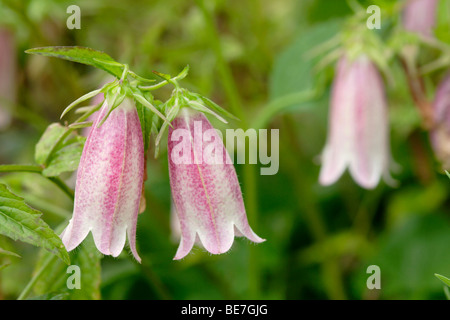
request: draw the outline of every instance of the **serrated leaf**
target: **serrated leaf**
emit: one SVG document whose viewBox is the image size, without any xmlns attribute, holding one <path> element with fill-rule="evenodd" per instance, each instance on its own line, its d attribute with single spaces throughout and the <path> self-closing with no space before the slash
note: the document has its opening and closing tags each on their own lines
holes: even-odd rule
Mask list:
<svg viewBox="0 0 450 320">
<path fill-rule="evenodd" d="M 100 265 L 101 255 L 96 248 L 91 235 L 89 235 L 77 249 L 70 252 L 71 264 L 80 267 L 80 289 L 69 289 L 67 286 L 67 280 L 72 274 L 67 272 L 67 266 L 55 259 L 49 263 L 39 278 L 34 287 L 34 293 L 39 296 L 51 293 L 66 294 L 62 299 L 75 300 L 93 300 L 100 299 L 101 266 Z M 42 251 L 36 265 L 35 270 L 39 270 L 49 257 L 48 252 Z"/>
<path fill-rule="evenodd" d="M 4 184 L 0 184 L 0 233 L 15 240 L 19 240 L 30 244 L 44 248 L 57 256 L 68 265 L 70 262 L 68 254 L 60 238 L 41 218 L 41 213 L 27 205 L 22 198 L 10 192 Z"/>
<path fill-rule="evenodd" d="M 64 172 L 70 172 L 75 171 L 78 167 L 81 156 L 86 138 L 81 136 L 74 136 L 73 138 L 69 139 L 62 144 L 61 148 L 58 148 L 49 158 L 47 167 L 42 171 L 42 175 L 50 177 L 53 176 L 57 176 Z"/>
<path fill-rule="evenodd" d="M 449 287 L 450 287 L 450 279 L 446 277 L 439 274 L 435 274 L 436 277 L 445 284 Z"/>
<path fill-rule="evenodd" d="M 25 51 L 26 53 L 45 56 L 54 57 L 84 64 L 94 66 L 107 72 L 118 78 L 121 77 L 123 70 L 122 66 L 106 53 L 85 47 L 75 46 L 51 46 L 49 47 L 42 47 L 30 49 Z"/>
<path fill-rule="evenodd" d="M 37 164 L 43 165 L 47 163 L 47 159 L 54 148 L 56 144 L 66 133 L 68 129 L 59 123 L 54 123 L 49 125 L 45 131 L 36 145 L 35 150 L 35 160 Z"/>
</svg>

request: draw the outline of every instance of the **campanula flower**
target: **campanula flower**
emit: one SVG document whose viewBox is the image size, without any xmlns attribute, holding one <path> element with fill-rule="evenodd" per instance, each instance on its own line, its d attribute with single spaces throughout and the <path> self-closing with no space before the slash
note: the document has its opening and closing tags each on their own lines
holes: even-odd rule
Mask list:
<svg viewBox="0 0 450 320">
<path fill-rule="evenodd" d="M 244 236 L 256 243 L 265 241 L 252 231 L 248 223 L 241 190 L 235 169 L 219 135 L 202 113 L 191 109 L 187 107 L 183 107 L 173 121 L 168 136 L 168 150 L 170 183 L 172 191 L 172 195 L 181 229 L 181 240 L 174 259 L 181 259 L 189 253 L 197 239 L 209 253 L 218 254 L 226 252 L 231 248 L 235 236 Z"/>
<path fill-rule="evenodd" d="M 83 150 L 77 174 L 73 217 L 61 236 L 68 252 L 78 246 L 91 230 L 96 245 L 99 251 L 106 255 L 118 256 L 124 248 L 127 234 L 130 248 L 135 258 L 140 262 L 140 258 L 136 250 L 136 226 L 142 188 L 144 172 L 144 150 L 142 133 L 138 114 L 131 100 L 127 98 L 111 112 L 104 123 L 98 126 L 111 109 L 108 103 L 104 102 L 88 136 Z"/>
<path fill-rule="evenodd" d="M 322 154 L 322 164 L 319 181 L 323 185 L 329 185 L 337 181 L 347 168 L 355 181 L 361 186 L 368 189 L 374 188 L 383 175 L 386 181 L 391 181 L 389 172 L 390 156 L 388 119 L 386 98 L 382 79 L 375 65 L 365 55 L 361 55 L 352 61 L 346 55 L 341 58 L 338 64 L 331 95 L 331 102 L 329 114 L 329 130 L 326 145 Z"/>
</svg>

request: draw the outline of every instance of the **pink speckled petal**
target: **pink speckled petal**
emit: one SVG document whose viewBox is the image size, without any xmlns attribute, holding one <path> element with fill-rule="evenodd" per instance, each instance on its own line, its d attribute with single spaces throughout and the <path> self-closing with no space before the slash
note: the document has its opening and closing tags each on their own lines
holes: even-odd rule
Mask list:
<svg viewBox="0 0 450 320">
<path fill-rule="evenodd" d="M 91 230 L 98 250 L 106 255 L 118 256 L 123 249 L 128 234 L 131 251 L 137 260 L 140 261 L 135 246 L 136 225 L 143 180 L 144 160 L 142 134 L 140 124 L 136 109 L 127 98 L 123 103 L 110 114 L 107 120 L 99 129 L 97 125 L 109 109 L 105 102 L 88 136 L 81 158 L 77 176 L 74 209 L 73 216 L 68 226 L 61 236 L 68 251 L 78 246 Z"/>
<path fill-rule="evenodd" d="M 220 164 L 207 164 L 211 161 L 204 161 L 202 155 L 208 143 L 202 140 L 202 134 L 207 130 L 214 129 L 203 114 L 184 107 L 172 124 L 174 128 L 169 128 L 169 169 L 173 200 L 177 211 L 181 229 L 181 241 L 174 259 L 181 259 L 191 251 L 197 235 L 206 250 L 214 254 L 224 253 L 231 248 L 235 236 L 234 227 L 238 228 L 242 235 L 255 242 L 260 242 L 264 241 L 253 232 L 248 223 L 240 187 L 235 170 L 224 147 L 220 137 L 216 132 L 212 133 L 215 142 L 219 140 L 223 158 Z M 172 139 L 173 130 L 184 130 L 183 139 L 188 139 L 189 153 L 188 163 L 178 163 L 174 160 L 177 150 L 176 145 L 183 143 L 179 138 Z"/>
</svg>

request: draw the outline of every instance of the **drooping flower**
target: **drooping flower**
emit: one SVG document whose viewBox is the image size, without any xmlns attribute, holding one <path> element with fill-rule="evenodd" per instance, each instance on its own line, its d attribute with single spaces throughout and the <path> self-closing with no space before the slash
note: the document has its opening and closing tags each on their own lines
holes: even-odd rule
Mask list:
<svg viewBox="0 0 450 320">
<path fill-rule="evenodd" d="M 197 239 L 209 253 L 218 254 L 223 253 L 229 250 L 233 243 L 235 234 L 239 236 L 244 236 L 254 242 L 258 243 L 265 240 L 255 234 L 249 226 L 239 183 L 235 169 L 219 135 L 202 113 L 183 107 L 172 122 L 173 127 L 169 128 L 168 149 L 170 182 L 172 191 L 172 195 L 181 229 L 181 240 L 174 259 L 181 259 L 189 253 Z"/>
<path fill-rule="evenodd" d="M 434 126 L 430 134 L 433 149 L 437 157 L 441 162 L 444 169 L 449 170 L 450 168 L 450 74 L 447 74 L 438 86 L 433 104 Z"/>
<path fill-rule="evenodd" d="M 326 145 L 322 154 L 322 165 L 320 173 L 319 182 L 324 185 L 329 185 L 338 180 L 347 167 L 354 180 L 361 186 L 368 189 L 374 188 L 383 175 L 388 183 L 392 179 L 389 174 L 390 156 L 387 105 L 382 79 L 375 65 L 365 55 L 361 55 L 351 62 L 348 57 L 344 56 L 339 61 L 333 85 L 329 115 L 329 130 Z"/>
<path fill-rule="evenodd" d="M 10 105 L 15 100 L 16 96 L 16 55 L 13 34 L 8 30 L 0 27 L 0 129 L 5 128 L 11 122 Z"/>
<path fill-rule="evenodd" d="M 140 258 L 136 250 L 136 226 L 144 173 L 144 150 L 142 133 L 138 114 L 131 100 L 126 98 L 117 108 L 113 110 L 102 125 L 98 126 L 104 117 L 108 114 L 110 107 L 106 101 L 101 108 L 87 139 L 84 147 L 77 174 L 73 217 L 61 236 L 68 252 L 78 246 L 91 230 L 96 245 L 99 251 L 106 255 L 118 256 L 124 248 L 127 234 L 130 248 L 135 258 L 140 262 Z"/>
<path fill-rule="evenodd" d="M 436 23 L 436 12 L 437 8 L 438 0 L 409 0 L 406 4 L 404 9 L 402 22 L 405 30 L 412 32 L 417 33 L 425 37 L 431 37 L 433 33 L 433 29 Z"/>
</svg>

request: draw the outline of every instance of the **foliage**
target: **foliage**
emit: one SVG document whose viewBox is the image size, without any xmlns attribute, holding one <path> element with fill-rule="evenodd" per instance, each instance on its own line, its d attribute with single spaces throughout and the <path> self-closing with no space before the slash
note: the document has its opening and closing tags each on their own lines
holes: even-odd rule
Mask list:
<svg viewBox="0 0 450 320">
<path fill-rule="evenodd" d="M 223 1 L 137 0 L 124 11 L 122 1 L 77 1 L 82 11 L 81 30 L 68 30 L 66 25 L 68 1 L 3 0 L 0 4 L 0 23 L 14 32 L 17 58 L 17 98 L 8 108 L 14 122 L 0 134 L 0 299 L 65 299 L 445 299 L 450 271 L 448 245 L 450 238 L 450 182 L 433 153 L 428 130 L 411 94 L 401 52 L 408 44 L 416 47 L 427 100 L 432 101 L 438 84 L 449 68 L 449 14 L 450 0 L 440 0 L 434 43 L 399 31 L 401 1 L 380 1 L 383 29 L 367 31 L 365 25 L 369 1 L 288 0 L 278 1 Z M 226 128 L 218 119 L 226 119 L 228 127 L 280 129 L 280 171 L 274 176 L 257 176 L 259 165 L 235 164 L 242 186 L 248 215 L 253 229 L 268 241 L 256 246 L 243 239 L 236 240 L 231 251 L 222 255 L 210 255 L 198 246 L 182 261 L 172 261 L 178 240 L 171 229 L 170 198 L 165 138 L 167 112 L 181 101 L 199 101 L 218 117 L 207 115 L 220 130 Z M 122 89 L 134 92 L 147 152 L 146 210 L 139 217 L 137 244 L 143 263 L 138 265 L 125 250 L 118 258 L 100 257 L 90 239 L 70 253 L 65 250 L 56 231 L 66 225 L 72 212 L 74 177 L 85 139 L 80 129 L 98 108 L 89 99 L 100 93 L 114 102 L 121 100 Z M 330 90 L 337 56 L 341 49 L 350 47 L 359 31 L 383 75 L 389 101 L 392 153 L 398 168 L 394 173 L 399 185 L 395 188 L 382 183 L 374 190 L 360 189 L 346 173 L 334 186 L 324 187 L 317 183 L 320 162 L 316 161 L 325 143 Z M 68 263 L 81 267 L 82 290 L 69 290 L 66 285 Z M 366 287 L 367 269 L 372 264 L 381 268 L 381 290 L 370 290 Z M 61 122 L 59 116 L 75 99 L 82 115 L 70 111 Z M 156 91 L 142 88 L 158 85 Z M 152 107 L 161 112 L 166 119 L 159 116 Z"/>
</svg>

